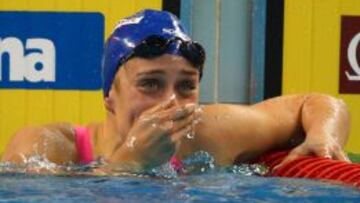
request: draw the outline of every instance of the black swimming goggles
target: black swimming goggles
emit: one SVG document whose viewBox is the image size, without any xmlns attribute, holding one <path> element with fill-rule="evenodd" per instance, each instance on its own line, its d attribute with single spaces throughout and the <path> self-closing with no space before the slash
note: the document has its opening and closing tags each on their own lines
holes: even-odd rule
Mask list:
<svg viewBox="0 0 360 203">
<path fill-rule="evenodd" d="M 162 55 L 168 51 L 169 45 L 179 41 L 180 43 L 178 48 L 181 55 L 200 71 L 200 74 L 202 74 L 202 71 L 205 60 L 205 52 L 203 48 L 199 43 L 192 41 L 186 41 L 178 37 L 173 37 L 175 38 L 167 39 L 156 35 L 152 35 L 143 40 L 139 45 L 138 44 L 128 56 L 124 58 L 123 63 L 130 59 L 134 57 L 149 58 L 153 58 Z"/>
</svg>

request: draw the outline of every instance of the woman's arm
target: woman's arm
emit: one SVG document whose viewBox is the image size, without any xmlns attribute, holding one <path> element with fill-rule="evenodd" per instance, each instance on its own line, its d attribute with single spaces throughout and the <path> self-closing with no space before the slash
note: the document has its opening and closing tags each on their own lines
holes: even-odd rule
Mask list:
<svg viewBox="0 0 360 203">
<path fill-rule="evenodd" d="M 239 161 L 248 161 L 269 150 L 286 148 L 302 142 L 302 143 L 291 152 L 288 160 L 297 156 L 311 154 L 322 156 L 329 156 L 335 159 L 347 160 L 342 149 L 347 140 L 349 128 L 349 114 L 346 107 L 342 101 L 326 95 L 320 94 L 308 94 L 306 95 L 294 95 L 278 97 L 250 106 L 231 105 L 219 104 L 206 106 L 204 109 L 203 121 L 197 126 L 197 136 L 192 142 L 192 146 L 198 150 L 204 150 L 209 152 L 214 155 L 218 163 L 229 164 Z M 306 137 L 303 143 L 304 133 Z"/>
<path fill-rule="evenodd" d="M 350 116 L 346 105 L 342 100 L 322 94 L 311 94 L 307 95 L 304 95 L 305 99 L 301 108 L 300 116 L 301 126 L 306 135 L 305 141 L 293 149 L 288 156 L 281 164 L 294 159 L 301 155 L 313 155 L 331 158 L 345 161 L 349 161 L 348 156 L 344 153 L 343 148 L 347 142 L 350 126 Z"/>
<path fill-rule="evenodd" d="M 309 95 L 305 101 L 301 112 L 302 118 L 302 123 L 303 127 L 309 138 L 313 139 L 314 138 L 322 135 L 323 136 L 327 135 L 332 138 L 343 148 L 347 142 L 350 126 L 350 116 L 346 104 L 342 100 L 332 97 L 325 95 L 321 95 Z"/>
<path fill-rule="evenodd" d="M 73 127 L 69 124 L 62 123 L 60 124 L 55 124 L 38 127 L 31 127 L 25 128 L 16 133 L 12 138 L 9 143 L 2 157 L 1 161 L 7 161 L 15 163 L 25 163 L 30 157 L 38 155 L 39 156 L 46 159 L 51 162 L 58 164 L 76 163 L 77 159 L 77 154 L 75 146 Z"/>
</svg>

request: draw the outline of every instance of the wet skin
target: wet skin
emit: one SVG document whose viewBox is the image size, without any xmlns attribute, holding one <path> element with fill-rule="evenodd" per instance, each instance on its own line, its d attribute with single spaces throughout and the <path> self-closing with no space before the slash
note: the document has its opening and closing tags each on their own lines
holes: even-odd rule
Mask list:
<svg viewBox="0 0 360 203">
<path fill-rule="evenodd" d="M 110 163 L 126 166 L 122 169 L 129 171 L 137 171 L 153 167 L 166 162 L 173 154 L 181 159 L 197 151 L 202 150 L 209 152 L 218 164 L 227 165 L 251 160 L 270 150 L 289 148 L 294 147 L 285 162 L 293 159 L 300 155 L 308 155 L 327 156 L 334 159 L 348 160 L 342 149 L 346 142 L 349 129 L 349 114 L 345 104 L 340 100 L 327 95 L 319 94 L 308 94 L 284 96 L 275 98 L 250 106 L 242 105 L 215 104 L 204 106 L 202 114 L 197 108 L 199 93 L 199 72 L 183 58 L 166 54 L 154 59 L 132 58 L 118 71 L 109 95 L 104 101 L 107 113 L 105 122 L 87 125 L 91 131 L 95 158 L 101 157 Z M 50 161 L 61 164 L 78 162 L 74 141 L 74 135 L 73 126 L 69 124 L 55 124 L 44 126 L 24 129 L 15 134 L 1 160 L 23 163 L 25 158 L 41 152 Z M 189 139 L 185 136 L 194 129 L 195 134 L 194 139 Z"/>
</svg>

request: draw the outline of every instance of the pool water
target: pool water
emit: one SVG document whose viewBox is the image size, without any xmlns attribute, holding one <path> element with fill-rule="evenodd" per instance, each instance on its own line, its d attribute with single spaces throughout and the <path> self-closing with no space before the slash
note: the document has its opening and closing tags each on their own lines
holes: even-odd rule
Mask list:
<svg viewBox="0 0 360 203">
<path fill-rule="evenodd" d="M 90 176 L 91 167 L 73 167 L 62 175 L 33 175 L 24 173 L 24 167 L 15 166 L 5 163 L 0 163 L 0 202 L 332 202 L 360 202 L 360 192 L 359 188 L 327 182 L 304 179 L 274 178 L 262 177 L 261 174 L 267 172 L 265 167 L 257 165 L 245 165 L 225 167 L 215 166 L 213 158 L 206 153 L 201 152 L 183 161 L 187 169 L 184 175 L 177 174 L 168 163 L 145 174 L 121 176 L 115 173 L 111 176 Z M 56 166 L 44 160 L 34 158 L 27 166 L 50 169 Z"/>
<path fill-rule="evenodd" d="M 360 202 L 360 191 L 355 188 L 316 181 L 301 179 L 269 178 L 255 176 L 237 175 L 222 172 L 215 174 L 201 174 L 182 176 L 170 179 L 160 178 L 128 177 L 90 177 L 48 176 L 17 174 L 3 174 L 0 178 L 0 192 L 1 202 L 150 202 L 265 202 Z"/>
</svg>

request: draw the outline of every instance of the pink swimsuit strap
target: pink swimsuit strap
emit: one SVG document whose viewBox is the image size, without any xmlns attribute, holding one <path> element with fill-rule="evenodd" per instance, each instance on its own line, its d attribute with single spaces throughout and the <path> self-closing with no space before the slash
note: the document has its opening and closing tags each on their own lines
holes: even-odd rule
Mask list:
<svg viewBox="0 0 360 203">
<path fill-rule="evenodd" d="M 93 148 L 91 142 L 91 136 L 90 132 L 87 128 L 78 126 L 76 126 L 75 129 L 75 133 L 76 147 L 78 154 L 78 159 L 81 164 L 88 164 L 93 161 Z"/>
<path fill-rule="evenodd" d="M 179 173 L 183 171 L 184 167 L 184 166 L 181 160 L 177 159 L 177 157 L 176 156 L 172 156 L 170 160 L 170 164 L 175 171 L 179 172 Z"/>
<path fill-rule="evenodd" d="M 79 126 L 77 126 L 73 129 L 75 129 L 75 133 L 76 147 L 78 155 L 79 162 L 82 164 L 88 164 L 94 160 L 93 155 L 93 148 L 91 142 L 91 135 L 89 129 Z M 170 162 L 171 166 L 178 172 L 180 172 L 184 167 L 182 162 L 174 156 L 170 158 Z"/>
</svg>

